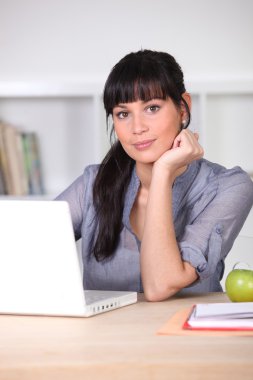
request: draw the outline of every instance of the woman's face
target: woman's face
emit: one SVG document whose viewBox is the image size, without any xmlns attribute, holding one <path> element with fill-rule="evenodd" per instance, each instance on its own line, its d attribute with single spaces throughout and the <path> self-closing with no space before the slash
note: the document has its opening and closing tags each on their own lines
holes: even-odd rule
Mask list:
<svg viewBox="0 0 253 380">
<path fill-rule="evenodd" d="M 124 149 L 129 156 L 137 162 L 148 163 L 154 163 L 166 151 L 170 149 L 177 134 L 179 133 L 182 121 L 182 112 L 176 107 L 171 99 L 167 98 L 166 100 L 160 99 L 154 99 L 146 102 L 140 100 L 130 103 L 121 103 L 114 107 L 113 112 L 113 121 L 116 134 Z"/>
</svg>

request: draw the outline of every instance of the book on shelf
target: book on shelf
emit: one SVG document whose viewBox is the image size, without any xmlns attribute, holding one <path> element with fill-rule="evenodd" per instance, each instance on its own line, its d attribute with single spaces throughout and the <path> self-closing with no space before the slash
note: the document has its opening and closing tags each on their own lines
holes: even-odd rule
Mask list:
<svg viewBox="0 0 253 380">
<path fill-rule="evenodd" d="M 21 136 L 23 146 L 23 150 L 25 166 L 27 175 L 28 183 L 29 194 L 35 195 L 44 193 L 44 188 L 42 178 L 41 159 L 40 159 L 38 139 L 37 134 L 34 132 L 25 133 L 23 132 Z"/>
<path fill-rule="evenodd" d="M 0 123 L 0 194 L 6 194 L 7 192 L 7 182 L 6 184 L 7 177 L 6 179 L 7 171 L 7 165 L 5 151 L 5 147 L 3 138 L 3 134 L 2 129 L 3 129 L 3 125 L 4 124 Z"/>
<path fill-rule="evenodd" d="M 4 176 L 1 165 L 1 151 L 0 154 L 0 194 L 5 194 L 5 185 Z"/>
<path fill-rule="evenodd" d="M 41 166 L 41 161 L 39 152 L 38 139 L 36 133 L 32 132 L 25 132 L 18 129 L 11 125 L 4 123 L 0 123 L 0 194 L 22 196 L 34 194 L 44 194 Z"/>
<path fill-rule="evenodd" d="M 188 317 L 183 326 L 184 329 L 199 330 L 253 330 L 253 302 L 243 302 L 233 303 L 227 302 L 229 303 L 220 303 L 198 304 L 194 305 L 189 316 Z"/>
</svg>

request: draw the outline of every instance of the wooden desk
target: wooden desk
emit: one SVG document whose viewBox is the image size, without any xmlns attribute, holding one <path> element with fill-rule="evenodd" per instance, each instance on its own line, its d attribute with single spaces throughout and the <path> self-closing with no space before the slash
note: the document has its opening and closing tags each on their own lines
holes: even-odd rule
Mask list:
<svg viewBox="0 0 253 380">
<path fill-rule="evenodd" d="M 17 316 L 0 316 L 0 379 L 37 380 L 46 379 L 63 380 L 67 379 L 71 380 L 116 379 L 130 380 L 141 379 L 145 380 L 170 379 L 175 380 L 222 379 L 226 380 L 237 379 L 253 379 L 253 337 L 221 337 L 157 336 L 156 331 L 178 310 L 189 306 L 196 302 L 222 302 L 227 300 L 226 294 L 213 294 L 206 295 L 175 297 L 165 302 L 153 303 L 145 302 L 142 296 L 137 304 L 90 318 L 29 317 Z"/>
</svg>

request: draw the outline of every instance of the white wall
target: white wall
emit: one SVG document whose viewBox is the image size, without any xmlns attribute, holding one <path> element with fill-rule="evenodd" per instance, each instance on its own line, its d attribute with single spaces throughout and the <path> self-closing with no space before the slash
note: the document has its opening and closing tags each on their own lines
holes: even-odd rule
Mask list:
<svg viewBox="0 0 253 380">
<path fill-rule="evenodd" d="M 253 87 L 253 0 L 71 0 L 0 0 L 0 84 L 4 82 L 31 82 L 60 83 L 87 80 L 103 83 L 113 65 L 128 52 L 144 48 L 168 51 L 174 55 L 181 65 L 185 74 L 186 83 L 196 80 L 244 80 Z M 202 110 L 198 98 L 194 98 L 192 128 L 200 131 L 200 141 L 204 146 L 206 158 L 220 163 L 228 167 L 239 165 L 249 172 L 253 174 L 253 158 L 251 146 L 253 139 L 253 91 L 246 94 L 226 94 L 222 93 L 218 96 L 208 96 L 207 102 L 204 106 L 205 114 L 201 119 Z M 44 133 L 36 119 L 29 116 L 29 101 L 25 109 L 21 103 L 19 111 L 14 113 L 11 103 L 0 101 L 1 116 L 12 122 L 34 127 L 35 120 L 37 129 Z M 93 125 L 86 110 L 86 120 L 68 117 L 68 124 Z M 44 118 L 57 130 L 56 124 L 49 109 L 47 114 L 43 107 Z M 75 158 L 69 169 L 70 173 L 80 170 Z M 93 161 L 94 157 L 87 148 L 85 162 Z M 65 121 L 58 122 L 59 131 Z M 48 172 L 55 172 L 50 163 Z M 45 131 L 45 147 L 48 144 Z M 34 105 L 30 110 L 31 115 L 35 109 Z M 105 125 L 101 121 L 101 131 Z M 52 126 L 47 123 L 49 131 Z M 81 115 L 82 105 L 79 111 Z M 61 117 L 65 117 L 64 111 Z"/>
<path fill-rule="evenodd" d="M 253 0 L 109 0 L 0 0 L 0 81 L 59 79 L 77 79 L 91 77 L 100 77 L 104 79 L 115 62 L 128 52 L 144 48 L 165 50 L 173 54 L 181 64 L 187 77 L 198 77 L 202 76 L 215 77 L 239 77 L 253 75 L 253 50 L 252 46 L 253 30 Z"/>
</svg>

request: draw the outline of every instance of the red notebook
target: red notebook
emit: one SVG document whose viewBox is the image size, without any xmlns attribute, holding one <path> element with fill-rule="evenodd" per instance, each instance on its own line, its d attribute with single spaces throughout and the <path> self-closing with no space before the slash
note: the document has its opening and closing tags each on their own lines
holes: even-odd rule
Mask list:
<svg viewBox="0 0 253 380">
<path fill-rule="evenodd" d="M 229 303 L 220 303 L 198 304 L 194 305 L 189 316 L 188 317 L 183 326 L 184 329 L 199 330 L 253 330 L 253 302 Z"/>
</svg>

